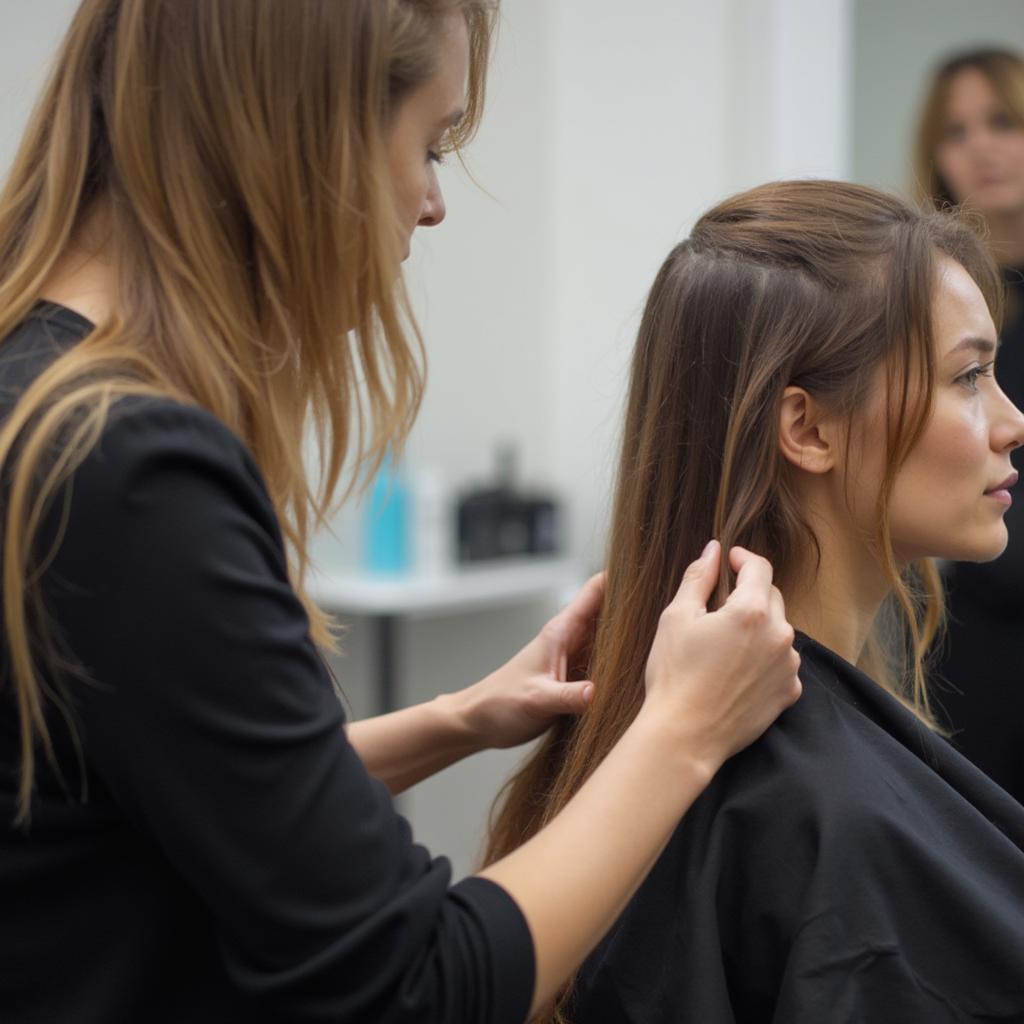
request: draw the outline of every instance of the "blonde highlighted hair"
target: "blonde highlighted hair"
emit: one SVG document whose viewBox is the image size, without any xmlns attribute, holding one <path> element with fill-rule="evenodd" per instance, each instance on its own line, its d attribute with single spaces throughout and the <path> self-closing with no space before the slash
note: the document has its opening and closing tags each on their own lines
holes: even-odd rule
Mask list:
<svg viewBox="0 0 1024 1024">
<path fill-rule="evenodd" d="M 885 472 L 875 514 L 873 552 L 891 584 L 892 597 L 881 613 L 861 667 L 930 725 L 924 656 L 942 621 L 942 591 L 931 561 L 899 567 L 889 532 L 889 504 L 897 472 L 919 439 L 930 413 L 935 376 L 931 311 L 941 252 L 960 262 L 977 282 L 998 321 L 1002 293 L 999 275 L 981 240 L 966 223 L 950 215 L 920 212 L 890 195 L 849 183 L 805 181 L 770 184 L 728 199 L 701 217 L 688 238 L 670 253 L 651 288 L 635 345 L 608 555 L 606 593 L 587 676 L 597 683 L 589 713 L 559 723 L 507 786 L 492 818 L 486 862 L 496 861 L 524 843 L 558 814 L 621 737 L 643 703 L 645 666 L 662 611 L 670 603 L 686 567 L 712 536 L 769 558 L 783 593 L 816 572 L 817 540 L 778 444 L 780 407 L 786 386 L 802 386 L 828 412 L 848 422 L 847 460 L 858 413 L 883 379 L 886 391 Z M 561 1022 L 570 1017 L 571 989 L 535 1019 Z M 722 601 L 728 582 L 724 569 L 716 600 Z"/>
<path fill-rule="evenodd" d="M 329 623 L 302 590 L 311 532 L 333 506 L 345 466 L 374 466 L 389 443 L 401 445 L 420 403 L 424 370 L 422 346 L 402 285 L 399 229 L 385 157 L 387 128 L 401 99 L 436 73 L 447 16 L 463 15 L 470 31 L 470 71 L 466 115 L 446 139 L 456 149 L 472 136 L 481 112 L 497 0 L 83 0 L 70 26 L 0 197 L 0 339 L 27 316 L 54 267 L 90 213 L 102 210 L 117 276 L 113 315 L 37 377 L 0 430 L 0 462 L 7 485 L 3 524 L 3 601 L 9 669 L 18 709 L 22 750 L 17 822 L 28 822 L 36 748 L 54 760 L 45 711 L 49 697 L 67 713 L 42 671 L 58 657 L 37 586 L 44 555 L 33 546 L 42 516 L 100 436 L 111 408 L 126 395 L 163 396 L 206 408 L 238 434 L 260 465 L 287 538 L 294 584 L 308 609 L 315 641 L 330 646 Z M 315 481 L 303 461 L 303 437 L 311 426 L 320 446 Z"/>
</svg>

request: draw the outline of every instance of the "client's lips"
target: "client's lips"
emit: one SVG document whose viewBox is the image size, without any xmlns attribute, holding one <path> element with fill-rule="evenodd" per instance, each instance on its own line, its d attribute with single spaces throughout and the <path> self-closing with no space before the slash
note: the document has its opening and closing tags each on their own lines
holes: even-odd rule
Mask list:
<svg viewBox="0 0 1024 1024">
<path fill-rule="evenodd" d="M 1013 471 L 1007 478 L 1000 483 L 986 491 L 986 495 L 999 491 L 1008 490 L 1017 483 L 1019 476 L 1018 471 Z"/>
</svg>

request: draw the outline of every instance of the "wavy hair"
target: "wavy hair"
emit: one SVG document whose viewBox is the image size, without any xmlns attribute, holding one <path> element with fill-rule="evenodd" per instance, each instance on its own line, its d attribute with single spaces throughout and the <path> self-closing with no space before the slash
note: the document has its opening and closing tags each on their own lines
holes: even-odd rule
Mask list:
<svg viewBox="0 0 1024 1024">
<path fill-rule="evenodd" d="M 0 339 L 26 317 L 61 255 L 91 212 L 102 209 L 109 227 L 116 283 L 115 314 L 47 368 L 26 391 L 0 430 L 0 463 L 5 481 L 2 597 L 8 661 L 20 722 L 21 760 L 16 823 L 28 822 L 36 748 L 55 761 L 45 711 L 49 699 L 68 717 L 61 694 L 44 680 L 43 668 L 57 661 L 55 637 L 46 620 L 38 579 L 47 554 L 34 549 L 41 518 L 98 439 L 114 404 L 128 395 L 157 395 L 206 408 L 237 433 L 253 454 L 266 480 L 287 540 L 293 582 L 309 613 L 314 641 L 331 647 L 329 622 L 303 590 L 311 531 L 329 514 L 350 459 L 356 468 L 376 465 L 388 444 L 401 445 L 419 406 L 425 369 L 421 342 L 402 283 L 398 224 L 385 153 L 388 126 L 401 99 L 435 74 L 448 15 L 463 15 L 470 30 L 470 70 L 466 116 L 447 137 L 446 148 L 457 149 L 472 136 L 480 117 L 497 0 L 84 0 L 73 19 L 0 196 Z M 303 438 L 310 431 L 320 444 L 315 475 L 303 461 Z"/>
<path fill-rule="evenodd" d="M 924 679 L 924 654 L 942 622 L 942 591 L 931 561 L 899 568 L 890 538 L 888 508 L 896 474 L 921 435 L 930 411 L 934 377 L 931 312 L 940 252 L 960 262 L 979 285 L 996 319 L 1000 314 L 1000 278 L 982 242 L 968 225 L 950 215 L 919 212 L 894 197 L 860 186 L 819 180 L 768 184 L 725 201 L 700 218 L 689 237 L 666 258 L 649 294 L 634 351 L 607 561 L 607 589 L 587 676 L 597 681 L 594 702 L 585 717 L 562 720 L 508 784 L 492 818 L 486 861 L 493 862 L 525 842 L 561 810 L 623 734 L 643 703 L 645 665 L 662 610 L 670 602 L 684 571 L 709 537 L 719 537 L 724 551 L 739 544 L 771 560 L 782 593 L 813 568 L 817 542 L 778 444 L 780 407 L 785 387 L 798 384 L 847 425 L 847 458 L 857 414 L 877 385 L 882 366 L 887 389 L 886 468 L 875 515 L 874 550 L 893 588 L 861 665 L 892 693 L 932 725 Z M 538 1019 L 565 1021 L 570 992 Z M 724 597 L 728 570 L 725 566 L 715 601 Z"/>
</svg>

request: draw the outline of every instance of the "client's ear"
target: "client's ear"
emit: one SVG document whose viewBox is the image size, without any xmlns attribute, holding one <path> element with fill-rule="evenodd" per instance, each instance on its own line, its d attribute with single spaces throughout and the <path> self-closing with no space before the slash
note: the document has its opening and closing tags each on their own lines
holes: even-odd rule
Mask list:
<svg viewBox="0 0 1024 1024">
<path fill-rule="evenodd" d="M 835 439 L 830 423 L 823 421 L 821 409 L 809 393 L 797 386 L 789 386 L 784 391 L 781 405 L 779 429 L 779 444 L 781 452 L 790 463 L 807 472 L 822 474 L 832 469 L 835 463 Z"/>
</svg>

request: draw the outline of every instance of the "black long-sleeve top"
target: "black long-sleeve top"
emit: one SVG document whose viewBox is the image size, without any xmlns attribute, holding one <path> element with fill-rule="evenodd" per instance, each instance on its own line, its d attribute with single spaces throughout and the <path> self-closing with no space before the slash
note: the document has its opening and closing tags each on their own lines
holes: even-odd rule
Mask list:
<svg viewBox="0 0 1024 1024">
<path fill-rule="evenodd" d="M 456 1022 L 521 1024 L 528 1010 L 533 984 L 533 946 L 524 917 L 504 889 L 478 878 L 450 886 L 450 866 L 414 844 L 384 785 L 370 778 L 343 733 L 343 711 L 288 577 L 281 531 L 259 471 L 243 443 L 211 414 L 169 401 L 127 400 L 117 406 L 98 446 L 74 474 L 62 539 L 43 580 L 48 612 L 66 653 L 82 671 L 62 675 L 82 752 L 81 771 L 71 734 L 50 706 L 62 782 L 40 758 L 29 834 L 13 828 L 20 745 L 9 672 L 0 685 L 0 1018 L 6 1024 L 112 1024 L 116 1022 Z M 0 347 L 0 413 L 5 417 L 26 386 L 55 355 L 80 341 L 92 325 L 68 309 L 42 304 Z M 56 509 L 42 535 L 55 536 Z"/>
<path fill-rule="evenodd" d="M 760 740 L 726 763 L 689 812 L 649 876 L 612 931 L 581 970 L 574 1024 L 964 1024 L 1024 1022 L 1024 808 L 854 666 L 805 636 L 798 635 L 803 695 Z"/>
</svg>

